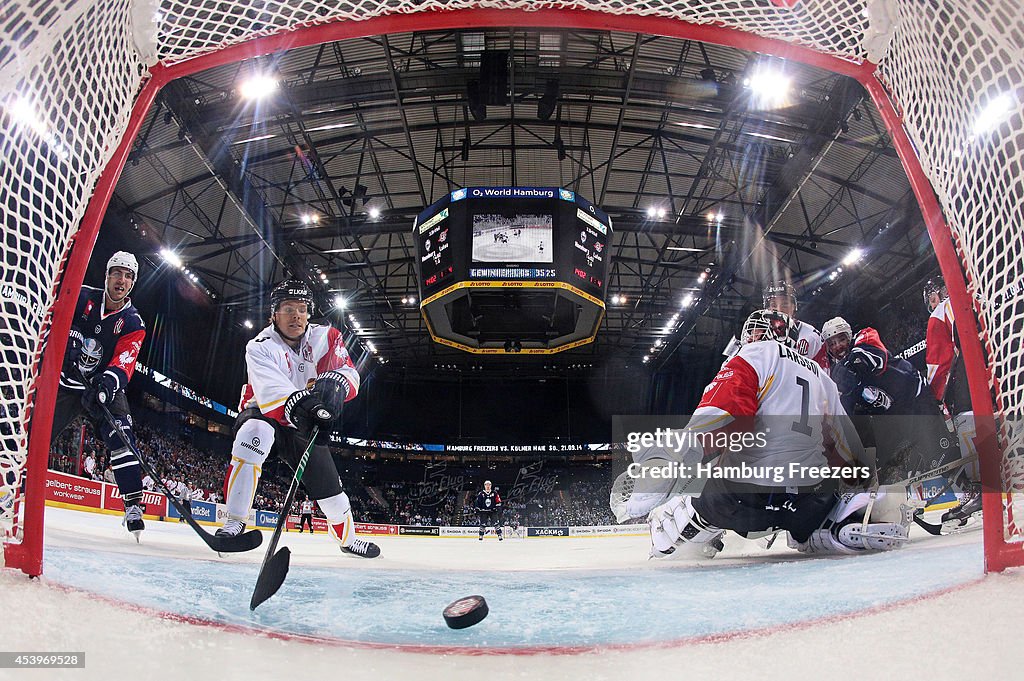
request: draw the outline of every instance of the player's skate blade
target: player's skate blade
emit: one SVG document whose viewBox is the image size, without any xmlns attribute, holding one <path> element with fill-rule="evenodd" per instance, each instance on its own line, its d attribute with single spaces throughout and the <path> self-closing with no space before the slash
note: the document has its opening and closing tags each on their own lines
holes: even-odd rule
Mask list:
<svg viewBox="0 0 1024 681">
<path fill-rule="evenodd" d="M 365 558 L 377 558 L 380 554 L 380 549 L 376 544 L 367 541 L 356 539 L 348 546 L 341 547 L 341 552 Z"/>
</svg>

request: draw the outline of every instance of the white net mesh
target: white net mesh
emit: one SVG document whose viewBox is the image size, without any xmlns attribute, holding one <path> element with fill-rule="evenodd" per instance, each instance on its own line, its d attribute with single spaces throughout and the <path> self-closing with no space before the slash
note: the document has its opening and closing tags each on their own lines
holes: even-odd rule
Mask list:
<svg viewBox="0 0 1024 681">
<path fill-rule="evenodd" d="M 1018 347 L 1024 312 L 1024 210 L 1020 172 L 1024 144 L 1019 95 L 1011 95 L 1010 118 L 988 133 L 975 134 L 977 116 L 993 98 L 1024 83 L 1022 49 L 1024 34 L 1018 0 L 800 0 L 791 8 L 766 0 L 576 0 L 569 2 L 442 0 L 277 1 L 251 0 L 71 0 L 58 2 L 15 0 L 6 4 L 0 44 L 0 145 L 0 190 L 4 219 L 0 387 L 4 393 L 0 494 L 7 499 L 17 489 L 26 454 L 26 415 L 47 319 L 71 236 L 78 227 L 94 185 L 127 126 L 130 109 L 140 85 L 145 61 L 136 45 L 167 65 L 259 37 L 310 25 L 424 11 L 486 8 L 523 9 L 586 9 L 608 13 L 663 17 L 698 24 L 713 24 L 855 60 L 882 57 L 880 74 L 904 115 L 905 124 L 948 219 L 979 308 L 984 343 L 991 362 L 992 386 L 1000 414 L 1019 421 L 1024 403 L 1024 361 Z M 1016 449 L 1012 447 L 1003 471 L 1017 476 Z M 899 17 L 891 44 L 884 16 Z"/>
</svg>

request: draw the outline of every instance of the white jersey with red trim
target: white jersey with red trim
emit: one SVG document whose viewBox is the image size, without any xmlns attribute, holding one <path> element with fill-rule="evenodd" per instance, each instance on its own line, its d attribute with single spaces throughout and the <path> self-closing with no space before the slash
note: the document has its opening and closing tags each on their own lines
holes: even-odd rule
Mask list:
<svg viewBox="0 0 1024 681">
<path fill-rule="evenodd" d="M 798 336 L 795 350 L 801 355 L 809 358 L 815 361 L 821 367 L 826 370 L 830 367 L 825 345 L 818 330 L 814 326 L 799 320 L 794 320 L 798 330 Z"/>
<path fill-rule="evenodd" d="M 769 477 L 754 476 L 741 482 L 770 486 L 809 486 L 818 480 L 789 475 L 791 465 L 817 467 L 841 465 L 860 459 L 851 450 L 838 420 L 847 418 L 835 383 L 818 364 L 776 341 L 762 341 L 745 344 L 726 364 L 706 388 L 702 400 L 686 428 L 691 431 L 706 432 L 735 429 L 763 434 L 763 446 L 746 447 L 739 451 L 724 451 L 718 466 L 740 466 L 745 463 L 752 467 L 769 468 L 785 472 L 781 479 L 774 473 Z"/>
<path fill-rule="evenodd" d="M 293 392 L 311 387 L 318 375 L 331 370 L 340 370 L 345 376 L 351 388 L 345 401 L 353 399 L 358 391 L 360 379 L 343 342 L 341 332 L 330 326 L 310 323 L 297 348 L 291 348 L 271 324 L 246 344 L 246 361 L 248 382 L 243 387 L 239 410 L 258 406 L 263 414 L 286 426 L 292 426 L 284 417 L 285 402 Z"/>
</svg>

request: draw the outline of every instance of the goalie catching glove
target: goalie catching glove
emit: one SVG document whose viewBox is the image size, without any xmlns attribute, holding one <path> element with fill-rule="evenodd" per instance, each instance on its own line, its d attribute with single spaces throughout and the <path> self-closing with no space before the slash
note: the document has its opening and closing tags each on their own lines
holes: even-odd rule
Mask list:
<svg viewBox="0 0 1024 681">
<path fill-rule="evenodd" d="M 319 427 L 321 436 L 326 439 L 339 414 L 331 410 L 318 393 L 308 389 L 295 392 L 287 400 L 285 406 L 285 416 L 288 421 L 293 424 L 302 435 L 309 436 L 315 426 Z"/>
</svg>

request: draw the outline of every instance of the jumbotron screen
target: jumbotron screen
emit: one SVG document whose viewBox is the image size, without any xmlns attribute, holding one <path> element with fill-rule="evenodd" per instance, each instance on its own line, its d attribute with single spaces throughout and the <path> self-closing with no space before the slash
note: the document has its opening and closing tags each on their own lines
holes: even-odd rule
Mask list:
<svg viewBox="0 0 1024 681">
<path fill-rule="evenodd" d="M 608 248 L 612 232 L 609 218 L 603 211 L 571 191 L 559 188 L 529 187 L 471 187 L 453 191 L 421 213 L 415 224 L 422 299 L 427 298 L 459 282 L 469 281 L 560 281 L 603 300 L 608 269 Z"/>
</svg>

